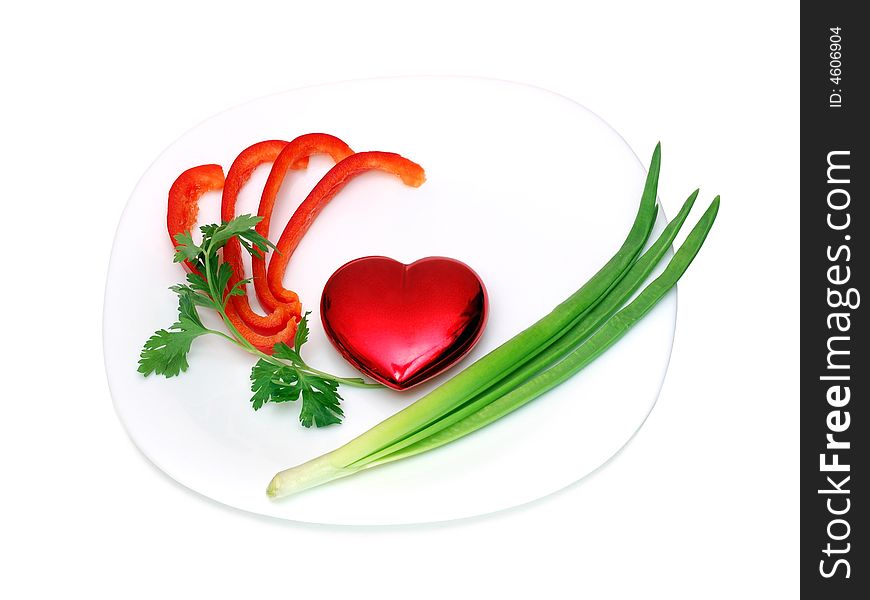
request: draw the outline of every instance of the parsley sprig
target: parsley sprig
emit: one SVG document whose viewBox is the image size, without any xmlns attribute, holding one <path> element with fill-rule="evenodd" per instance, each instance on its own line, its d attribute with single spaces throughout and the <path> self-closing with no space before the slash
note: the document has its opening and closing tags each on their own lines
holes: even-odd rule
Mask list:
<svg viewBox="0 0 870 600">
<path fill-rule="evenodd" d="M 194 339 L 207 334 L 219 335 L 259 358 L 251 372 L 252 408 L 257 411 L 267 402 L 288 402 L 302 399 L 300 421 L 304 427 L 320 427 L 341 422 L 343 415 L 338 388 L 340 384 L 358 387 L 380 387 L 380 384 L 367 383 L 361 378 L 343 378 L 311 368 L 301 357 L 301 349 L 310 337 L 306 312 L 298 324 L 293 348 L 283 343 L 276 344 L 271 356 L 260 351 L 243 337 L 227 316 L 226 305 L 231 296 L 244 294 L 244 287 L 251 279 L 242 280 L 227 289 L 232 273 L 231 265 L 220 261 L 218 251 L 234 236 L 252 256 L 261 256 L 275 246 L 254 229 L 262 217 L 243 215 L 228 222 L 201 226 L 202 241 L 197 245 L 189 232 L 175 236 L 176 246 L 175 262 L 189 261 L 198 271 L 187 275 L 186 284 L 178 284 L 169 288 L 178 295 L 178 320 L 166 329 L 157 330 L 145 343 L 140 355 L 138 371 L 146 377 L 152 373 L 169 377 L 177 376 L 189 368 L 187 357 Z M 229 333 L 207 328 L 197 312 L 198 306 L 214 310 L 220 315 Z"/>
</svg>

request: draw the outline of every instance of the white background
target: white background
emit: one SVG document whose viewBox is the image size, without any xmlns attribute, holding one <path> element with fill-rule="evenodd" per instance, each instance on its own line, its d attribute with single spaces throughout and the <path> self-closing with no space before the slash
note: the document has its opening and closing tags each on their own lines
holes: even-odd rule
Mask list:
<svg viewBox="0 0 870 600">
<path fill-rule="evenodd" d="M 180 597 L 529 598 L 793 598 L 798 588 L 798 107 L 798 7 L 788 2 L 499 3 L 417 3 L 370 1 L 343 5 L 337 2 L 162 3 L 17 3 L 0 14 L 0 108 L 4 254 L 2 405 L 0 444 L 3 490 L 0 496 L 0 597 Z M 723 198 L 720 219 L 698 260 L 680 283 L 677 334 L 670 370 L 657 406 L 642 430 L 616 459 L 584 482 L 529 506 L 463 522 L 417 527 L 353 529 L 289 524 L 225 509 L 179 487 L 152 467 L 129 442 L 112 409 L 103 369 L 101 338 L 102 293 L 115 224 L 138 178 L 165 146 L 201 120 L 225 108 L 272 92 L 335 80 L 401 74 L 481 75 L 535 84 L 571 97 L 595 111 L 617 129 L 641 157 L 661 138 L 665 150 L 660 195 L 670 215 L 694 186 Z"/>
</svg>

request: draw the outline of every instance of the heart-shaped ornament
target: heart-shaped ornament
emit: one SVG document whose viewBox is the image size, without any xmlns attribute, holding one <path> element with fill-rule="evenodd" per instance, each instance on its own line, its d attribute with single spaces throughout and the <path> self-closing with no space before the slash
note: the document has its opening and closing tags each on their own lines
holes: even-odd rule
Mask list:
<svg viewBox="0 0 870 600">
<path fill-rule="evenodd" d="M 483 282 L 471 268 L 457 260 L 441 257 L 428 257 L 407 265 L 386 257 L 374 256 L 356 259 L 339 268 L 325 284 L 321 301 L 321 317 L 327 336 L 345 359 L 369 377 L 397 390 L 408 389 L 444 371 L 465 356 L 481 337 L 487 318 L 488 300 Z"/>
</svg>

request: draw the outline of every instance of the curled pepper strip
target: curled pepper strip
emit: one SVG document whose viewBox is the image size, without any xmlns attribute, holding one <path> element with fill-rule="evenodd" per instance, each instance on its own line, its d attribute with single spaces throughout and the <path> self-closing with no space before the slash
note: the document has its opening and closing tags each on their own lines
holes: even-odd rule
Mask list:
<svg viewBox="0 0 870 600">
<path fill-rule="evenodd" d="M 419 187 L 425 180 L 425 172 L 421 166 L 395 153 L 373 151 L 353 154 L 340 161 L 322 178 L 296 210 L 286 226 L 277 244 L 268 266 L 267 283 L 274 297 L 283 302 L 297 297 L 295 293 L 283 288 L 283 278 L 290 258 L 305 234 L 321 211 L 338 192 L 354 177 L 371 170 L 385 171 L 400 177 L 405 184 L 414 187 Z"/>
<path fill-rule="evenodd" d="M 281 342 L 292 346 L 300 317 L 289 317 L 281 330 L 273 334 L 262 334 L 254 330 L 246 323 L 242 319 L 239 314 L 229 302 L 225 309 L 227 316 L 240 335 L 244 338 L 260 351 L 271 356 L 275 345 Z"/>
<path fill-rule="evenodd" d="M 194 167 L 183 172 L 175 181 L 171 187 L 168 195 L 167 228 L 173 248 L 176 244 L 175 235 L 192 231 L 196 224 L 198 213 L 198 202 L 202 195 L 210 191 L 220 191 L 224 186 L 225 180 L 223 170 L 219 165 L 210 164 Z M 263 335 L 250 329 L 229 302 L 226 307 L 227 316 L 233 324 L 250 343 L 263 352 L 271 354 L 273 346 L 279 342 L 291 342 L 296 333 L 297 319 L 287 318 L 277 333 L 271 336 Z M 183 263 L 190 272 L 198 273 L 198 271 L 188 260 Z"/>
<path fill-rule="evenodd" d="M 175 236 L 182 233 L 192 232 L 196 223 L 199 209 L 198 202 L 202 195 L 210 191 L 218 191 L 222 189 L 225 180 L 222 166 L 214 164 L 209 164 L 191 168 L 185 171 L 175 180 L 170 189 L 168 197 L 167 228 L 173 249 L 177 243 Z M 184 261 L 184 266 L 191 272 L 198 272 L 189 261 Z"/>
<path fill-rule="evenodd" d="M 353 154 L 353 150 L 339 138 L 326 134 L 314 133 L 300 136 L 288 143 L 274 161 L 262 194 L 258 212 L 262 219 L 256 226 L 258 232 L 268 239 L 272 214 L 278 193 L 289 168 L 300 160 L 313 154 L 327 154 L 338 163 L 347 157 Z M 261 304 L 265 309 L 274 311 L 288 302 L 298 302 L 298 296 L 292 292 L 288 292 L 281 301 L 275 298 L 266 282 L 267 271 L 265 257 L 252 257 L 253 280 L 256 293 Z M 243 305 L 249 306 L 247 296 L 235 296 L 231 300 L 242 315 L 245 309 Z M 270 260 L 275 261 L 274 253 Z"/>
<path fill-rule="evenodd" d="M 277 194 L 288 169 L 305 169 L 312 153 L 327 153 L 338 162 L 320 181 L 296 210 L 284 230 L 267 270 L 263 257 L 252 259 L 258 294 L 265 298 L 264 304 L 271 312 L 266 316 L 255 313 L 244 296 L 233 296 L 224 308 L 227 317 L 240 334 L 261 352 L 271 354 L 276 343 L 292 343 L 301 315 L 301 306 L 295 293 L 283 288 L 282 281 L 290 257 L 313 222 L 328 202 L 355 176 L 374 169 L 398 175 L 407 185 L 418 187 L 426 180 L 422 167 L 396 154 L 383 152 L 368 152 L 356 154 L 338 138 L 324 134 L 309 134 L 298 138 L 291 143 L 275 140 L 258 143 L 244 150 L 233 163 L 226 177 L 220 165 L 204 165 L 187 170 L 178 177 L 170 189 L 167 217 L 167 228 L 174 247 L 177 234 L 191 231 L 196 223 L 199 200 L 204 193 L 223 189 L 221 212 L 223 221 L 233 220 L 239 191 L 258 166 L 271 162 L 281 164 L 271 172 L 258 211 L 264 219 L 256 228 L 266 237 Z M 223 258 L 233 269 L 230 287 L 242 279 L 244 272 L 239 241 L 233 237 L 223 248 Z M 192 272 L 198 271 L 187 261 L 185 266 Z M 284 154 L 289 144 L 294 145 Z"/>
<path fill-rule="evenodd" d="M 267 343 L 268 336 L 286 331 L 289 319 L 298 321 L 301 314 L 301 306 L 297 299 L 272 307 L 270 314 L 263 316 L 252 310 L 246 296 L 234 296 L 227 308 L 228 314 L 243 336 L 256 346 L 258 342 L 250 338 L 255 334 L 262 334 L 263 339 L 260 343 Z M 270 140 L 254 144 L 241 152 L 234 161 L 228 172 L 223 190 L 221 217 L 223 221 L 230 221 L 235 217 L 237 199 L 240 191 L 257 167 L 273 162 L 289 142 L 278 140 Z M 223 248 L 223 260 L 232 266 L 232 275 L 228 286 L 231 287 L 244 278 L 244 265 L 242 261 L 241 246 L 237 238 L 231 238 Z M 288 167 L 298 169 L 307 167 L 308 155 L 297 157 Z"/>
</svg>

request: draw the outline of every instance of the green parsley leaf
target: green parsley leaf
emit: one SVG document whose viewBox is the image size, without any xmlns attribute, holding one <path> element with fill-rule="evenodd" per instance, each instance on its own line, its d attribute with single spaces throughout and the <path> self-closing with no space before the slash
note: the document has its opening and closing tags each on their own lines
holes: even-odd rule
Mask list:
<svg viewBox="0 0 870 600">
<path fill-rule="evenodd" d="M 291 366 L 279 366 L 261 359 L 253 366 L 250 378 L 252 382 L 251 389 L 254 393 L 251 399 L 254 410 L 259 410 L 265 403 L 272 402 L 276 403 L 294 401 L 302 397 L 302 406 L 300 414 L 300 421 L 304 427 L 322 427 L 327 425 L 340 423 L 344 412 L 340 409 L 341 396 L 337 393 L 338 383 L 333 380 L 302 372 Z"/>
<path fill-rule="evenodd" d="M 222 295 L 226 289 L 233 272 L 233 270 L 229 263 L 224 262 L 219 265 L 217 269 L 216 288 Z"/>
<path fill-rule="evenodd" d="M 273 347 L 273 356 L 281 359 L 288 360 L 299 366 L 305 367 L 307 366 L 301 355 L 301 347 L 307 342 L 309 335 L 308 317 L 310 311 L 304 314 L 298 324 L 294 340 L 294 348 L 290 348 L 287 344 L 280 342 Z"/>
<path fill-rule="evenodd" d="M 259 410 L 266 402 L 280 402 L 295 401 L 299 395 L 299 391 L 295 389 L 298 381 L 298 374 L 294 369 L 273 364 L 261 359 L 252 368 L 250 378 L 252 382 L 251 389 L 254 393 L 251 399 L 253 410 Z"/>
<path fill-rule="evenodd" d="M 281 341 L 273 346 L 273 357 L 290 361 L 301 366 L 305 364 L 300 355 L 295 349 L 291 348 Z"/>
<path fill-rule="evenodd" d="M 259 258 L 271 248 L 277 250 L 276 246 L 254 229 L 251 229 L 247 231 L 239 233 L 238 237 L 241 244 L 246 250 L 251 255 Z"/>
<path fill-rule="evenodd" d="M 308 340 L 309 336 L 308 315 L 310 314 L 310 310 L 302 316 L 297 328 L 294 340 L 294 347 L 297 353 L 301 353 L 301 346 L 305 344 Z"/>
<path fill-rule="evenodd" d="M 306 374 L 304 377 L 300 376 L 301 391 L 303 402 L 300 414 L 300 421 L 304 427 L 309 427 L 313 424 L 317 427 L 323 427 L 328 425 L 341 423 L 343 412 L 340 406 L 341 397 L 337 391 L 338 385 L 336 381 Z"/>
<path fill-rule="evenodd" d="M 205 328 L 198 313 L 195 308 L 196 304 L 193 299 L 193 294 L 183 294 L 179 296 L 179 323 L 184 330 L 193 330 L 197 328 L 205 330 Z"/>
<path fill-rule="evenodd" d="M 250 235 L 257 223 L 261 221 L 262 217 L 245 214 L 237 217 L 228 222 L 223 223 L 209 234 L 215 249 L 222 247 L 231 238 L 235 236 L 243 236 Z"/>
<path fill-rule="evenodd" d="M 176 243 L 176 253 L 174 257 L 174 262 L 182 262 L 186 260 L 193 262 L 198 260 L 204 253 L 203 248 L 195 244 L 193 240 L 190 232 L 184 232 L 174 236 Z"/>
<path fill-rule="evenodd" d="M 178 284 L 168 288 L 180 296 L 185 295 L 189 296 L 191 302 L 198 306 L 212 309 L 216 309 L 216 306 L 209 296 L 198 293 L 191 287 L 182 284 Z"/>
<path fill-rule="evenodd" d="M 207 224 L 201 226 L 200 229 L 204 240 L 212 237 L 216 230 L 222 225 L 216 224 Z M 202 243 L 203 249 L 208 244 Z"/>
<path fill-rule="evenodd" d="M 187 273 L 186 278 L 189 284 L 189 287 L 195 291 L 210 297 L 210 290 L 207 282 L 199 273 Z"/>
<path fill-rule="evenodd" d="M 195 307 L 196 306 L 191 294 L 184 293 L 179 295 L 179 317 L 177 322 L 170 326 L 168 330 L 164 329 L 159 330 L 146 341 L 140 355 L 138 371 L 145 376 L 154 373 L 168 377 L 176 376 L 188 369 L 187 355 L 194 339 L 209 332 L 202 323 Z"/>
<path fill-rule="evenodd" d="M 253 281 L 252 277 L 247 279 L 240 280 L 233 285 L 231 289 L 227 293 L 227 297 L 232 296 L 242 296 L 246 294 L 245 286 Z"/>
</svg>

